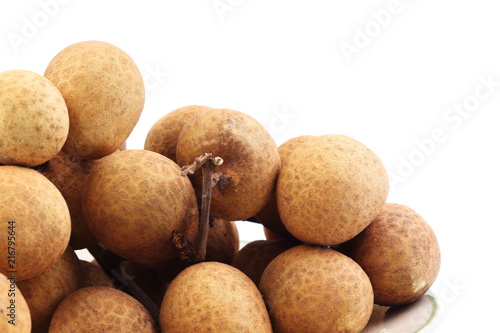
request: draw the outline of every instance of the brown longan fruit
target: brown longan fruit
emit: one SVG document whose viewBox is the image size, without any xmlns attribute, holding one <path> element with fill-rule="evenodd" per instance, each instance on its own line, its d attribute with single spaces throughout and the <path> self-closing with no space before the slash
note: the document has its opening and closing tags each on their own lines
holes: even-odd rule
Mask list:
<svg viewBox="0 0 500 333">
<path fill-rule="evenodd" d="M 12 274 L 5 275 L 0 272 L 0 313 L 1 317 L 0 324 L 0 332 L 5 333 L 31 333 L 31 317 L 29 308 L 21 291 L 17 287 L 15 283 L 15 278 L 11 280 Z"/>
<path fill-rule="evenodd" d="M 82 280 L 81 287 L 102 286 L 111 287 L 115 287 L 113 282 L 103 269 L 96 263 L 89 262 L 85 260 L 80 259 L 80 264 L 82 272 Z"/>
<path fill-rule="evenodd" d="M 376 304 L 392 306 L 405 304 L 415 301 L 428 291 L 436 278 L 440 267 L 440 251 L 437 239 L 429 224 L 417 213 L 412 209 L 403 205 L 391 203 L 387 203 L 371 224 L 356 237 L 343 245 L 345 253 L 353 258 L 365 271 L 370 278 L 374 292 Z"/>
<path fill-rule="evenodd" d="M 174 161 L 176 161 L 176 148 L 179 135 L 187 121 L 194 116 L 200 113 L 211 109 L 210 107 L 197 105 L 189 105 L 174 110 L 168 113 L 161 118 L 152 126 L 147 135 L 144 146 L 144 149 L 154 151 L 169 158 Z"/>
<path fill-rule="evenodd" d="M 84 187 L 82 200 L 85 219 L 89 228 L 98 241 L 108 250 L 128 260 L 143 263 L 153 263 L 171 260 L 179 256 L 179 252 L 175 247 L 171 236 L 175 230 L 181 233 L 194 245 L 198 227 L 198 209 L 196 196 L 189 178 L 182 175 L 180 167 L 173 161 L 155 152 L 144 150 L 126 150 L 114 153 L 100 160 L 93 168 Z"/>
<path fill-rule="evenodd" d="M 190 165 L 197 157 L 211 152 L 213 157 L 220 157 L 225 162 L 215 170 L 214 177 L 219 180 L 212 190 L 211 212 L 213 216 L 232 221 L 244 220 L 254 216 L 269 200 L 273 191 L 280 166 L 280 159 L 277 147 L 269 132 L 256 120 L 248 115 L 238 111 L 226 109 L 213 109 L 201 113 L 190 119 L 185 125 L 178 139 L 177 152 L 177 161 L 179 165 Z M 200 190 L 202 172 L 199 170 L 192 175 L 193 185 Z"/>
<path fill-rule="evenodd" d="M 150 314 L 143 305 L 131 296 L 122 291 L 112 288 L 100 286 L 80 288 L 67 296 L 58 306 L 52 318 L 48 333 L 84 333 L 105 332 L 156 333 L 154 321 Z"/>
<path fill-rule="evenodd" d="M 64 98 L 68 109 L 70 124 L 68 136 L 63 149 L 73 155 L 77 155 L 84 159 L 94 159 L 101 158 L 117 150 L 127 138 L 135 126 L 143 110 L 145 99 L 145 89 L 143 79 L 138 68 L 130 56 L 116 46 L 102 41 L 84 41 L 70 45 L 58 53 L 49 63 L 44 74 L 59 90 Z"/>
<path fill-rule="evenodd" d="M 164 297 L 160 311 L 160 324 L 162 331 L 175 333 L 196 332 L 272 332 L 269 316 L 259 291 L 253 282 L 243 273 L 237 269 L 226 264 L 215 262 L 203 262 L 191 266 L 183 270 L 170 284 Z"/>
<path fill-rule="evenodd" d="M 259 288 L 263 295 L 270 314 L 274 332 L 279 333 L 325 332 L 326 333 L 345 332 L 359 333 L 366 325 L 371 315 L 373 307 L 373 293 L 369 278 L 358 264 L 348 257 L 332 249 L 307 245 L 298 245 L 278 255 L 265 269 L 260 280 Z"/>
<path fill-rule="evenodd" d="M 388 194 L 389 182 L 388 175 L 380 159 L 363 144 L 347 136 L 330 134 L 311 139 L 295 148 L 282 166 L 277 183 L 277 203 L 279 214 L 287 230 L 298 239 L 306 243 L 322 245 L 333 245 L 342 243 L 352 238 L 368 226 L 382 208 Z"/>
<path fill-rule="evenodd" d="M 57 188 L 43 175 L 32 169 L 19 166 L 0 166 L 0 197 L 2 201 L 2 206 L 0 210 L 0 225 L 3 235 L 8 235 L 15 237 L 15 252 L 12 257 L 14 261 L 10 261 L 7 255 L 0 257 L 0 272 L 4 274 L 15 269 L 17 276 L 17 282 L 37 276 L 53 265 L 61 256 L 68 246 L 70 236 L 71 222 L 69 210 L 64 198 Z M 9 254 L 7 237 L 0 244 L 0 253 Z"/>
<path fill-rule="evenodd" d="M 68 247 L 61 257 L 49 268 L 41 274 L 35 277 L 22 281 L 18 282 L 18 287 L 22 292 L 29 307 L 32 321 L 32 333 L 42 333 L 47 332 L 53 314 L 60 302 L 69 294 L 81 287 L 82 277 L 82 269 L 78 257 L 71 247 Z"/>
<path fill-rule="evenodd" d="M 70 124 L 69 123 L 68 109 L 60 92 L 49 80 L 33 72 L 22 70 L 11 70 L 0 73 L 0 163 L 7 164 L 21 165 L 31 167 L 42 164 L 50 159 L 60 151 L 66 141 Z"/>
</svg>

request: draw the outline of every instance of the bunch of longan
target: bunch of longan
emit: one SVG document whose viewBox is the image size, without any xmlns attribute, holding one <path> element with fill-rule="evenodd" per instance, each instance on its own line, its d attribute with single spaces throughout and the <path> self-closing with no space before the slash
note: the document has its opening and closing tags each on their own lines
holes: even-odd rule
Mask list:
<svg viewBox="0 0 500 333">
<path fill-rule="evenodd" d="M 429 290 L 437 275 L 440 263 L 439 243 L 429 225 L 409 207 L 386 202 L 389 189 L 388 175 L 380 159 L 369 148 L 347 135 L 296 136 L 278 147 L 267 130 L 250 115 L 232 110 L 190 104 L 167 113 L 150 128 L 143 149 L 126 150 L 125 142 L 143 111 L 145 96 L 144 83 L 135 62 L 118 47 L 101 41 L 85 41 L 68 46 L 52 59 L 43 76 L 30 71 L 16 70 L 0 73 L 0 254 L 0 306 L 4 309 L 15 302 L 14 325 L 4 318 L 0 322 L 1 332 L 265 332 L 361 332 L 367 325 L 375 304 L 397 306 L 414 302 Z M 265 227 L 267 240 L 254 241 L 241 248 L 235 220 L 258 222 Z M 76 251 L 87 248 L 97 261 L 92 263 L 78 259 Z"/>
</svg>

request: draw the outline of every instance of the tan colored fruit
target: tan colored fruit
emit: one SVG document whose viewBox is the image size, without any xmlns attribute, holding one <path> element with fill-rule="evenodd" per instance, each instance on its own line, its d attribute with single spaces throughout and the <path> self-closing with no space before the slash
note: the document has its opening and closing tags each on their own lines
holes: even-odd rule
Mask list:
<svg viewBox="0 0 500 333">
<path fill-rule="evenodd" d="M 143 109 L 145 98 L 145 92 L 144 83 L 140 72 L 133 60 L 122 50 L 111 44 L 99 41 L 84 41 L 66 47 L 51 60 L 44 74 L 60 91 L 67 105 L 70 119 L 70 125 L 68 137 L 63 149 L 71 154 L 79 156 L 84 159 L 96 159 L 108 155 L 117 150 L 129 135 L 135 126 Z"/>
<path fill-rule="evenodd" d="M 163 332 L 181 333 L 190 332 L 250 332 L 254 333 L 263 332 L 272 332 L 269 316 L 261 296 L 256 286 L 245 274 L 233 267 L 219 262 L 203 262 L 189 267 L 182 271 L 172 282 L 166 292 L 160 311 L 160 324 Z"/>
<path fill-rule="evenodd" d="M 274 190 L 269 201 L 266 205 L 260 212 L 255 215 L 258 222 L 268 229 L 276 233 L 281 235 L 285 238 L 293 239 L 294 237 L 286 228 L 280 218 L 277 206 L 277 202 L 276 191 Z M 315 138 L 315 136 L 307 135 L 303 135 L 290 139 L 282 144 L 278 148 L 281 161 L 281 166 L 285 164 L 289 156 L 296 147 L 309 140 Z"/>
<path fill-rule="evenodd" d="M 0 166 L 0 197 L 3 205 L 0 211 L 0 225 L 3 235 L 9 235 L 15 243 L 15 250 L 12 254 L 14 260 L 9 261 L 7 255 L 0 257 L 0 272 L 4 274 L 15 269 L 17 273 L 17 281 L 25 280 L 41 274 L 58 260 L 68 245 L 70 235 L 71 223 L 68 207 L 62 195 L 48 179 L 36 171 L 29 168 L 17 166 Z M 0 241 L 0 253 L 8 253 L 13 251 L 8 248 L 9 244 L 6 237 L 4 241 Z"/>
<path fill-rule="evenodd" d="M 298 241 L 283 239 L 279 240 L 256 240 L 245 245 L 235 256 L 231 264 L 233 267 L 237 268 L 246 274 L 257 286 L 259 284 L 261 276 L 265 269 L 272 260 L 280 254 L 289 249 L 299 244 Z"/>
<path fill-rule="evenodd" d="M 68 295 L 77 289 L 81 286 L 82 269 L 80 265 L 79 260 L 72 248 L 68 247 L 61 257 L 56 263 L 41 274 L 30 279 L 18 282 L 18 286 L 25 298 L 30 310 L 32 322 L 32 333 L 42 333 L 47 332 L 53 314 L 60 302 Z"/>
<path fill-rule="evenodd" d="M 369 279 L 360 266 L 351 259 L 335 250 L 307 245 L 299 245 L 284 252 L 275 258 L 267 267 L 261 277 L 259 288 L 263 294 L 273 325 L 273 331 L 277 333 L 312 332 L 344 333 L 359 332 L 366 326 L 373 309 L 373 292 Z"/>
<path fill-rule="evenodd" d="M 240 246 L 239 235 L 236 224 L 232 221 L 227 221 L 216 217 L 211 224 L 208 234 L 205 261 L 216 261 L 228 264 L 232 261 Z"/>
<path fill-rule="evenodd" d="M 29 309 L 25 299 L 21 291 L 17 287 L 15 283 L 15 278 L 11 280 L 11 273 L 6 276 L 0 273 L 0 313 L 1 317 L 0 324 L 0 332 L 5 333 L 31 333 L 31 317 Z"/>
<path fill-rule="evenodd" d="M 83 187 L 92 168 L 92 166 L 96 164 L 98 160 L 92 160 L 86 161 L 62 151 L 61 151 L 42 168 L 41 173 L 51 181 L 59 190 L 65 199 L 69 209 L 71 217 L 71 229 L 70 246 L 76 250 L 91 247 L 97 244 L 97 241 L 90 231 L 85 221 L 82 206 L 82 195 Z"/>
<path fill-rule="evenodd" d="M 161 118 L 152 126 L 147 135 L 144 147 L 144 149 L 154 151 L 169 158 L 174 161 L 176 161 L 176 150 L 178 138 L 186 122 L 191 118 L 201 112 L 211 109 L 210 107 L 197 105 L 189 105 L 174 110 L 168 113 Z"/>
<path fill-rule="evenodd" d="M 434 233 L 431 228 L 420 215 L 410 208 L 403 205 L 388 203 L 383 208 L 376 218 L 366 229 L 353 239 L 345 244 L 346 253 L 354 259 L 365 271 L 372 282 L 375 298 L 375 303 L 382 305 L 400 305 L 412 302 L 418 299 L 431 287 L 437 276 L 440 265 L 440 252 L 438 242 Z"/>
<path fill-rule="evenodd" d="M 87 287 L 79 289 L 68 296 L 60 303 L 54 314 L 50 324 L 49 333 L 79 333 L 110 332 L 135 333 L 139 332 L 144 333 L 156 333 L 153 319 L 145 307 L 131 296 L 119 290 L 112 288 L 100 286 L 94 287 Z"/>
<path fill-rule="evenodd" d="M 342 243 L 352 238 L 363 230 L 376 216 L 385 202 L 388 192 L 389 182 L 387 173 L 380 159 L 364 145 L 349 137 L 341 135 L 322 135 L 298 146 L 291 154 L 281 169 L 277 184 L 277 203 L 280 216 L 287 230 L 298 239 L 307 243 L 323 245 L 332 245 Z"/>
<path fill-rule="evenodd" d="M 102 286 L 110 287 L 114 287 L 113 281 L 110 278 L 100 266 L 94 263 L 89 262 L 84 260 L 80 260 L 80 265 L 82 269 L 82 280 L 81 287 Z"/>
<path fill-rule="evenodd" d="M 243 220 L 253 216 L 264 207 L 269 200 L 273 190 L 280 167 L 280 160 L 278 150 L 274 141 L 267 130 L 253 118 L 243 113 L 227 109 L 214 109 L 201 113 L 189 120 L 184 127 L 178 139 L 177 154 L 177 161 L 179 165 L 187 165 L 192 163 L 194 159 L 206 153 L 210 153 L 223 159 L 224 163 L 216 170 L 215 176 L 220 180 L 213 189 L 211 211 L 214 216 L 232 221 Z M 192 178 L 196 188 L 201 188 L 201 170 L 197 170 Z"/>
<path fill-rule="evenodd" d="M 144 150 L 126 150 L 114 153 L 102 159 L 93 168 L 84 189 L 83 196 L 83 205 L 84 215 L 90 230 L 103 246 L 126 259 L 142 263 L 154 263 L 173 259 L 179 255 L 172 241 L 172 231 L 181 231 L 194 245 L 198 227 L 198 213 L 197 200 L 189 178 L 181 175 L 180 167 L 169 159 L 157 153 Z"/>
<path fill-rule="evenodd" d="M 43 164 L 59 152 L 63 146 L 68 136 L 69 124 L 68 110 L 61 94 L 58 90 L 49 80 L 33 72 L 22 70 L 12 70 L 0 73 L 0 163 L 20 165 L 31 167 Z"/>
</svg>

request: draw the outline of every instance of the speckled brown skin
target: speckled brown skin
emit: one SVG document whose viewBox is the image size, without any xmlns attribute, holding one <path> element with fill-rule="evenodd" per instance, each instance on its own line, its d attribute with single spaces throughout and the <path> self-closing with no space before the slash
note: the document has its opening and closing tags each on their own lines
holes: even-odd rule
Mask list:
<svg viewBox="0 0 500 333">
<path fill-rule="evenodd" d="M 245 274 L 233 267 L 219 262 L 204 262 L 189 267 L 182 271 L 172 282 L 166 292 L 160 311 L 160 321 L 162 332 L 168 333 L 203 332 L 218 332 L 222 333 L 243 332 L 255 333 L 264 332 L 272 332 L 271 325 L 268 314 L 260 293 L 255 285 Z"/>
<path fill-rule="evenodd" d="M 268 229 L 287 238 L 294 239 L 294 237 L 286 228 L 280 218 L 277 206 L 276 190 L 274 190 L 269 201 L 263 209 L 255 216 L 258 222 Z M 281 161 L 281 165 L 285 164 L 289 156 L 294 149 L 301 144 L 315 137 L 310 135 L 303 135 L 288 140 L 279 146 L 278 149 Z"/>
<path fill-rule="evenodd" d="M 93 246 L 97 244 L 97 241 L 88 228 L 84 218 L 82 206 L 82 195 L 83 187 L 92 168 L 92 166 L 96 164 L 98 160 L 92 160 L 86 161 L 62 151 L 53 158 L 41 169 L 41 173 L 51 181 L 59 190 L 65 199 L 69 209 L 71 217 L 71 230 L 70 245 L 76 250 Z"/>
<path fill-rule="evenodd" d="M 82 278 L 81 287 L 102 286 L 111 287 L 115 287 L 111 279 L 99 265 L 84 260 L 80 260 L 80 264 L 82 271 Z"/>
<path fill-rule="evenodd" d="M 15 269 L 17 273 L 17 282 L 39 275 L 55 263 L 60 257 L 68 245 L 70 235 L 71 221 L 67 205 L 62 195 L 48 179 L 33 169 L 17 166 L 0 166 L 0 199 L 2 203 L 0 211 L 0 227 L 4 236 L 8 233 L 8 221 L 15 221 Z M 2 256 L 0 260 L 0 272 L 4 274 L 10 270 L 7 256 Z M 8 253 L 8 241 L 0 241 L 0 253 Z"/>
<path fill-rule="evenodd" d="M 307 245 L 299 245 L 284 252 L 274 259 L 268 266 L 261 277 L 259 288 L 263 294 L 273 325 L 273 332 L 278 333 L 284 332 L 291 333 L 316 332 L 341 333 L 360 332 L 366 325 L 373 310 L 373 292 L 369 279 L 360 266 L 351 259 L 335 250 Z"/>
<path fill-rule="evenodd" d="M 244 220 L 253 216 L 264 207 L 269 200 L 273 190 L 280 167 L 280 159 L 277 146 L 267 130 L 253 118 L 241 112 L 227 109 L 213 109 L 201 113 L 189 120 L 184 127 L 178 139 L 177 154 L 177 161 L 179 165 L 187 165 L 192 163 L 195 158 L 206 153 L 210 153 L 223 159 L 224 163 L 216 170 L 216 175 L 223 177 L 230 177 L 230 181 L 223 182 L 219 181 L 212 191 L 211 214 L 230 221 Z M 195 187 L 200 188 L 202 171 L 198 170 L 192 177 Z"/>
<path fill-rule="evenodd" d="M 181 175 L 180 167 L 169 159 L 157 153 L 144 150 L 125 150 L 110 155 L 102 159 L 93 169 L 84 188 L 82 199 L 85 219 L 92 233 L 107 249 L 129 260 L 144 263 L 154 263 L 173 259 L 179 255 L 172 241 L 172 232 L 176 230 L 182 232 L 191 242 L 195 242 L 198 226 L 198 208 L 194 190 L 188 177 Z"/>
<path fill-rule="evenodd" d="M 168 113 L 161 118 L 152 126 L 147 135 L 144 146 L 144 149 L 154 151 L 167 157 L 176 162 L 176 148 L 179 135 L 187 121 L 194 116 L 200 113 L 211 109 L 210 107 L 197 105 L 189 105 L 174 110 Z"/>
<path fill-rule="evenodd" d="M 11 275 L 10 274 L 6 276 L 0 273 L 0 319 L 0 332 L 5 333 L 31 333 L 31 317 L 29 309 L 24 297 L 21 291 L 6 278 Z M 15 308 L 12 312 L 7 308 L 12 305 L 10 304 L 13 299 Z M 12 320 L 15 325 L 8 322 Z"/>
<path fill-rule="evenodd" d="M 31 167 L 43 164 L 59 152 L 63 146 L 68 135 L 69 125 L 68 109 L 60 92 L 49 80 L 33 72 L 22 70 L 12 70 L 0 73 L 0 163 L 7 164 L 21 165 Z"/>
<path fill-rule="evenodd" d="M 288 231 L 298 239 L 306 243 L 322 245 L 332 245 L 342 243 L 354 237 L 365 228 L 376 216 L 385 202 L 388 192 L 389 182 L 387 173 L 380 159 L 364 145 L 350 137 L 332 134 L 319 136 L 300 145 L 292 152 L 287 160 L 283 165 L 277 183 L 277 203 L 280 216 Z"/>
<path fill-rule="evenodd" d="M 257 286 L 259 284 L 261 276 L 265 269 L 272 260 L 280 254 L 289 249 L 301 243 L 295 240 L 280 239 L 282 240 L 256 240 L 245 245 L 235 256 L 231 264 L 233 267 L 237 268 L 246 274 Z"/>
<path fill-rule="evenodd" d="M 228 264 L 232 261 L 240 246 L 239 233 L 236 224 L 232 221 L 228 221 L 216 218 L 213 222 L 209 229 L 206 252 L 205 261 L 216 261 Z"/>
<path fill-rule="evenodd" d="M 376 304 L 389 306 L 400 305 L 412 302 L 421 297 L 431 287 L 437 276 L 440 265 L 440 251 L 437 239 L 433 231 L 423 218 L 410 208 L 399 204 L 387 203 L 373 222 L 362 232 L 352 240 L 344 244 L 345 252 L 360 264 L 372 281 Z"/>
<path fill-rule="evenodd" d="M 129 135 L 135 126 L 144 107 L 145 95 L 144 83 L 140 71 L 134 62 L 124 51 L 113 45 L 99 41 L 84 41 L 66 47 L 51 60 L 44 74 L 60 91 L 68 108 L 70 123 L 69 133 L 63 149 L 84 159 L 97 159 L 110 154 L 119 148 Z"/>
<path fill-rule="evenodd" d="M 82 270 L 79 260 L 72 248 L 68 247 L 59 260 L 48 269 L 41 274 L 30 279 L 18 282 L 18 286 L 24 296 L 30 310 L 32 322 L 32 333 L 42 333 L 47 332 L 53 314 L 60 302 L 68 295 L 77 289 L 81 286 Z"/>
<path fill-rule="evenodd" d="M 87 287 L 79 289 L 68 296 L 60 303 L 54 314 L 49 327 L 49 333 L 105 333 L 109 332 L 124 333 L 156 333 L 153 319 L 145 307 L 132 297 L 122 291 L 112 288 L 100 286 L 94 287 Z"/>
</svg>

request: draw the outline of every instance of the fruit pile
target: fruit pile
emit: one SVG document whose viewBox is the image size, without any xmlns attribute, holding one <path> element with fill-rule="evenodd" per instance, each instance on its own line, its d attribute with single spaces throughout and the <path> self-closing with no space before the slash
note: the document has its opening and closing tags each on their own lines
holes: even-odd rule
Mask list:
<svg viewBox="0 0 500 333">
<path fill-rule="evenodd" d="M 439 245 L 429 225 L 410 207 L 386 202 L 389 189 L 388 175 L 381 161 L 368 147 L 352 138 L 337 134 L 293 137 L 278 147 L 266 129 L 251 116 L 234 110 L 191 105 L 167 113 L 150 128 L 143 149 L 126 150 L 125 142 L 143 111 L 145 96 L 144 83 L 135 62 L 118 47 L 101 41 L 85 41 L 68 46 L 52 59 L 43 76 L 23 69 L 0 72 L 0 332 L 362 332 L 369 320 L 375 305 L 397 306 L 414 302 L 429 290 L 437 275 L 440 263 Z M 235 220 L 263 224 L 267 239 L 254 241 L 241 248 Z M 74 250 L 87 249 L 96 258 L 92 263 L 79 259 Z"/>
</svg>

